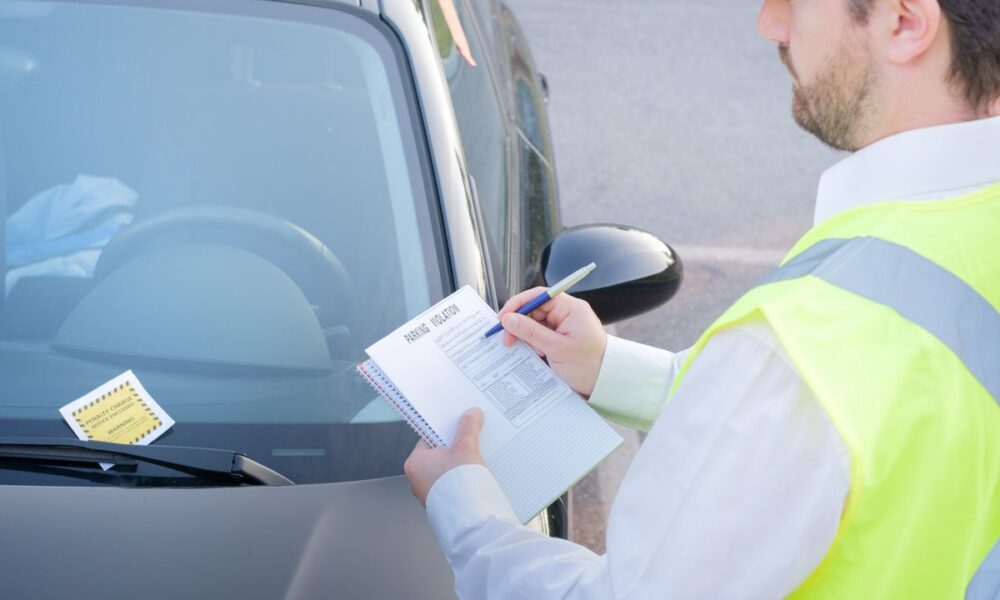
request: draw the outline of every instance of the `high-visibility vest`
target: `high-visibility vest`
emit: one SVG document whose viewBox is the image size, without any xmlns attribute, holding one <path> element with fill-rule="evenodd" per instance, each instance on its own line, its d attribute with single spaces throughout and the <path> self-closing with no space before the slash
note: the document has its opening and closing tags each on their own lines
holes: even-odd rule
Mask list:
<svg viewBox="0 0 1000 600">
<path fill-rule="evenodd" d="M 697 342 L 673 384 L 672 395 L 702 348 L 718 331 L 755 320 L 767 323 L 851 453 L 850 490 L 835 539 L 823 561 L 792 596 L 804 598 L 963 598 L 975 575 L 980 590 L 992 590 L 1000 555 L 1000 228 L 1000 185 L 952 199 L 921 202 L 886 202 L 845 211 L 807 232 L 776 271 L 734 304 Z"/>
</svg>

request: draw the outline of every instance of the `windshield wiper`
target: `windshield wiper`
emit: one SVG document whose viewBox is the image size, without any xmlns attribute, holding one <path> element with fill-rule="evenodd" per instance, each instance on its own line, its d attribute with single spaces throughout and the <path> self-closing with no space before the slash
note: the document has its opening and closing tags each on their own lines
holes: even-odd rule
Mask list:
<svg viewBox="0 0 1000 600">
<path fill-rule="evenodd" d="M 65 438 L 42 438 L 0 437 L 0 460 L 8 459 L 38 461 L 46 463 L 104 463 L 134 469 L 140 462 L 158 465 L 210 480 L 239 478 L 248 483 L 263 485 L 293 485 L 292 481 L 266 466 L 244 455 L 230 450 L 207 448 L 154 445 L 129 445 L 104 442 L 76 440 Z"/>
</svg>

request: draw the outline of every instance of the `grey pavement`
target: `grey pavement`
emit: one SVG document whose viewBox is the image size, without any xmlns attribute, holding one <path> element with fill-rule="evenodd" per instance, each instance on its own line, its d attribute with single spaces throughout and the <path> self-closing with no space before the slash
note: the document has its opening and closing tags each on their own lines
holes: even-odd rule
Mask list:
<svg viewBox="0 0 1000 600">
<path fill-rule="evenodd" d="M 791 84 L 773 45 L 758 37 L 754 26 L 760 0 L 507 0 L 531 43 L 536 64 L 549 80 L 551 97 L 549 108 L 565 225 L 608 221 L 641 227 L 673 245 L 685 264 L 685 280 L 677 297 L 660 309 L 618 325 L 615 331 L 623 337 L 675 350 L 686 348 L 733 301 L 770 270 L 811 223 L 816 186 L 822 171 L 844 156 L 826 148 L 796 127 L 790 116 Z M 611 501 L 637 446 L 637 437 L 629 432 L 629 443 L 575 489 L 574 538 L 599 552 L 603 551 L 604 523 Z"/>
</svg>

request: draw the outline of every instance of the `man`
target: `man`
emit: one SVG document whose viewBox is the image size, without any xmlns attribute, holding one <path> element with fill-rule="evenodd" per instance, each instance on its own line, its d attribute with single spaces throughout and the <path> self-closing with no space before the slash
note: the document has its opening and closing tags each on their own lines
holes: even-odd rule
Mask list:
<svg viewBox="0 0 1000 600">
<path fill-rule="evenodd" d="M 674 354 L 606 336 L 588 305 L 563 294 L 527 318 L 511 313 L 537 290 L 515 295 L 500 313 L 510 343 L 515 335 L 545 354 L 552 368 L 608 418 L 650 431 L 617 495 L 609 519 L 604 557 L 564 540 L 545 538 L 520 525 L 477 452 L 481 413 L 465 414 L 451 448 L 430 450 L 419 444 L 405 466 L 415 494 L 423 502 L 464 598 L 773 598 L 787 595 L 841 598 L 927 598 L 994 597 L 1000 578 L 1000 296 L 1000 6 L 998 0 L 765 0 L 758 22 L 760 34 L 776 42 L 794 83 L 793 115 L 798 123 L 830 146 L 857 152 L 823 174 L 812 228 L 776 272 L 739 301 L 686 353 Z"/>
</svg>

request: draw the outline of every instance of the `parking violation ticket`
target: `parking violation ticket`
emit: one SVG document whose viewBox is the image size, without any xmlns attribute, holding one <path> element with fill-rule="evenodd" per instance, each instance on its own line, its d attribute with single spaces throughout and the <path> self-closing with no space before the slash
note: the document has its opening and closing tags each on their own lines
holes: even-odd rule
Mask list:
<svg viewBox="0 0 1000 600">
<path fill-rule="evenodd" d="M 174 424 L 174 420 L 154 401 L 130 369 L 74 401 L 60 408 L 60 413 L 80 440 L 145 445 L 158 438 Z M 106 470 L 114 465 L 107 463 L 100 464 Z"/>
<path fill-rule="evenodd" d="M 622 438 L 522 341 L 506 347 L 500 335 L 485 338 L 485 332 L 498 322 L 496 313 L 467 285 L 420 314 L 365 350 L 378 370 L 373 378 L 367 366 L 363 371 L 381 393 L 384 388 L 396 393 L 390 400 L 421 431 L 425 426 L 446 445 L 453 441 L 462 412 L 473 406 L 481 408 L 486 416 L 478 447 L 522 523 L 526 523 L 585 475 L 622 443 Z M 380 388 L 377 381 L 388 381 Z"/>
</svg>

